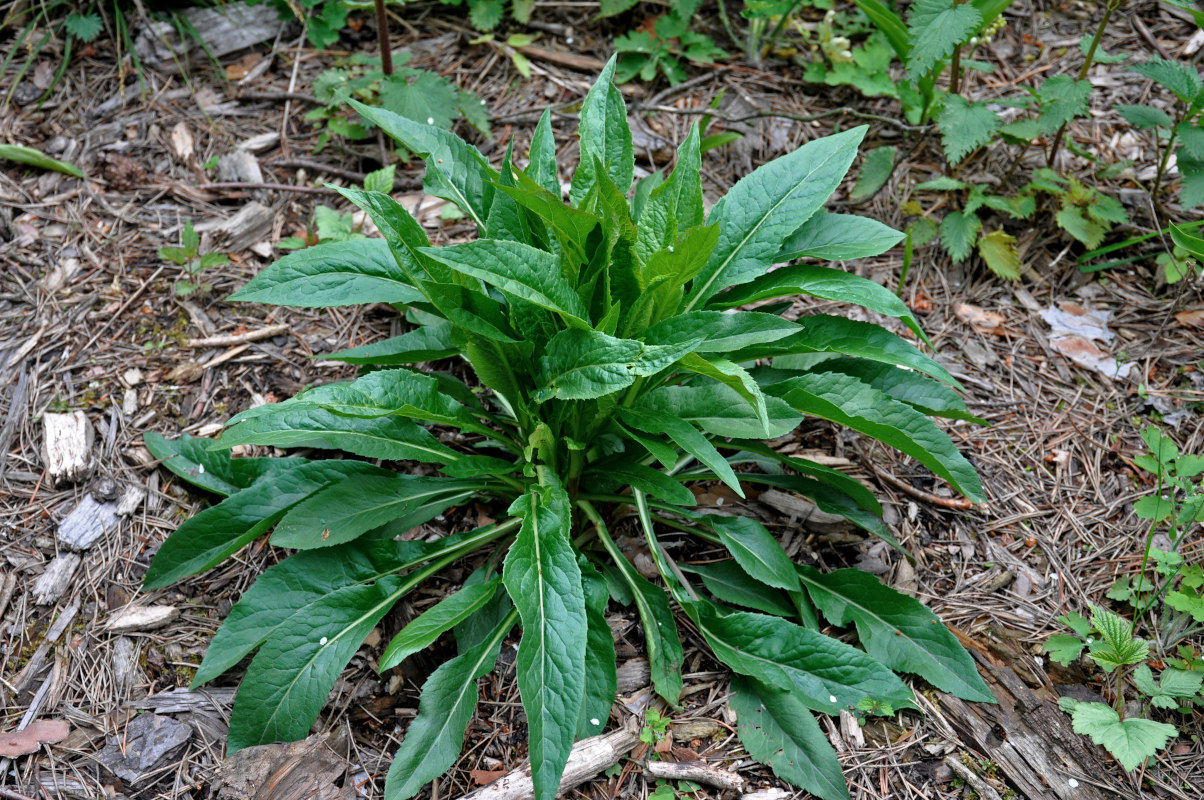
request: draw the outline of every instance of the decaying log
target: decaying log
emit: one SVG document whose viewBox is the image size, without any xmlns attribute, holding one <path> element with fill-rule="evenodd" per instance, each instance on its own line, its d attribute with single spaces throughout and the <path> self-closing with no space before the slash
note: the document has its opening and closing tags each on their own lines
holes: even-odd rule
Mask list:
<svg viewBox="0 0 1204 800">
<path fill-rule="evenodd" d="M 564 793 L 588 780 L 616 763 L 639 743 L 639 724 L 637 718 L 631 716 L 621 728 L 612 732 L 582 740 L 574 745 L 560 783 L 558 793 Z M 461 800 L 524 800 L 533 796 L 533 785 L 529 762 L 490 784 L 464 796 Z"/>
<path fill-rule="evenodd" d="M 980 671 L 998 700 L 998 705 L 968 703 L 951 696 L 943 696 L 940 703 L 942 715 L 951 722 L 964 744 L 991 759 L 1022 796 L 1034 800 L 1103 800 L 1108 796 L 1082 778 L 1089 776 L 1096 780 L 1115 773 L 1117 768 L 1107 763 L 1089 741 L 1073 731 L 1069 716 L 1058 707 L 1056 694 L 1048 687 L 1030 689 L 1010 666 L 990 664 L 981 652 L 973 652 L 982 665 Z M 1032 658 L 1017 650 L 1015 658 Z"/>
<path fill-rule="evenodd" d="M 83 412 L 78 410 L 67 414 L 47 413 L 43 416 L 44 432 L 44 458 L 48 476 L 53 484 L 63 481 L 78 481 L 88 476 L 94 465 L 92 450 L 95 435 L 93 427 Z"/>
<path fill-rule="evenodd" d="M 217 58 L 275 38 L 286 24 L 272 4 L 250 6 L 241 2 L 224 2 L 212 8 L 190 8 L 181 13 L 191 28 L 196 31 L 196 36 L 182 35 L 172 21 L 154 22 L 138 31 L 135 43 L 135 51 L 144 63 L 160 71 L 175 72 L 188 68 L 188 58 L 193 55 L 203 58 L 202 44 Z"/>
</svg>

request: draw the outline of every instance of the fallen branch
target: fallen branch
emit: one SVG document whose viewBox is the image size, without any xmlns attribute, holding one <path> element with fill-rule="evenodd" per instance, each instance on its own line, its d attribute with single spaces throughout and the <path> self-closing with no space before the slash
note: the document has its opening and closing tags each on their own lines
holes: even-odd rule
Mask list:
<svg viewBox="0 0 1204 800">
<path fill-rule="evenodd" d="M 745 781 L 743 777 L 735 773 L 713 766 L 701 761 L 673 762 L 647 761 L 643 768 L 646 776 L 661 779 L 691 781 L 720 789 L 743 792 L 745 788 Z"/>
<path fill-rule="evenodd" d="M 190 339 L 185 345 L 190 348 L 222 347 L 271 338 L 287 331 L 290 326 L 286 323 L 280 323 L 256 330 L 237 334 L 218 335 L 199 339 Z"/>
<path fill-rule="evenodd" d="M 631 716 L 619 730 L 583 740 L 575 744 L 571 752 L 560 783 L 558 794 L 562 794 L 586 781 L 615 764 L 639 742 L 638 720 Z M 461 800 L 524 800 L 533 796 L 534 791 L 530 767 L 527 763 L 490 784 L 464 796 Z"/>
</svg>

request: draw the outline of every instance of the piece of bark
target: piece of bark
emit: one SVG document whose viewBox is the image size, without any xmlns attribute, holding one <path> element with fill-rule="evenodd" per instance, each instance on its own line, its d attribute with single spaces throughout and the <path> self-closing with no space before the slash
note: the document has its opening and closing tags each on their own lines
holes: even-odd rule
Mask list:
<svg viewBox="0 0 1204 800">
<path fill-rule="evenodd" d="M 55 557 L 47 566 L 41 576 L 35 581 L 32 592 L 35 605 L 50 605 L 59 599 L 67 590 L 75 573 L 81 562 L 80 556 L 73 553 L 66 553 Z"/>
<path fill-rule="evenodd" d="M 964 780 L 975 792 L 981 800 L 1002 800 L 1001 795 L 985 779 L 959 760 L 953 756 L 946 756 L 944 762 L 953 772 Z"/>
<path fill-rule="evenodd" d="M 195 226 L 196 232 L 204 234 L 200 248 L 204 252 L 242 252 L 255 243 L 269 237 L 275 221 L 275 212 L 270 208 L 258 202 L 249 202 L 229 219 L 216 221 L 208 220 Z"/>
<path fill-rule="evenodd" d="M 639 743 L 639 724 L 637 718 L 631 716 L 622 727 L 612 732 L 579 741 L 573 747 L 559 785 L 558 794 L 562 794 L 588 780 L 616 763 Z M 526 800 L 534 795 L 529 762 L 487 786 L 464 795 L 461 800 Z"/>
<path fill-rule="evenodd" d="M 57 535 L 59 543 L 72 550 L 85 550 L 91 547 L 106 533 L 116 530 L 120 517 L 130 514 L 140 505 L 147 494 L 142 487 L 130 484 L 121 488 L 117 499 L 104 502 L 99 501 L 90 493 L 83 498 L 59 525 Z"/>
<path fill-rule="evenodd" d="M 181 34 L 172 21 L 155 22 L 138 30 L 134 48 L 143 63 L 161 71 L 174 73 L 187 68 L 190 57 L 205 58 L 201 41 L 214 59 L 277 37 L 286 23 L 271 4 L 249 6 L 241 2 L 225 2 L 213 8 L 189 8 L 181 13 L 195 33 Z"/>
<path fill-rule="evenodd" d="M 723 790 L 738 791 L 742 792 L 745 787 L 745 779 L 737 774 L 700 761 L 686 762 L 650 761 L 643 765 L 645 775 L 654 778 L 672 780 L 684 780 L 691 781 Z"/>
<path fill-rule="evenodd" d="M 189 339 L 185 346 L 189 348 L 220 347 L 235 345 L 273 337 L 288 331 L 292 325 L 288 323 L 280 323 L 253 330 L 235 334 L 214 335 L 196 339 Z"/>
<path fill-rule="evenodd" d="M 48 413 L 43 416 L 44 430 L 43 453 L 48 476 L 53 484 L 65 481 L 78 481 L 90 475 L 94 465 L 92 451 L 95 435 L 93 427 L 83 412 L 78 410 L 67 414 Z"/>
<path fill-rule="evenodd" d="M 941 695 L 940 712 L 953 726 L 964 744 L 992 760 L 1021 796 L 1054 800 L 1103 800 L 1111 795 L 1080 779 L 1084 775 L 1100 779 L 1116 772 L 1116 767 L 1107 764 L 1086 738 L 1074 733 L 1069 716 L 1058 707 L 1056 695 L 1045 686 L 1037 691 L 1030 689 L 1011 667 L 991 665 L 980 651 L 971 653 L 982 665 L 980 672 L 999 701 L 998 705 L 965 702 L 953 696 Z M 1016 649 L 1014 659 L 1032 658 Z"/>
<path fill-rule="evenodd" d="M 115 689 L 118 696 L 124 697 L 140 678 L 139 659 L 139 650 L 137 644 L 131 637 L 121 636 L 114 643 L 111 657 L 112 661 Z"/>
<path fill-rule="evenodd" d="M 772 787 L 741 795 L 740 800 L 785 800 L 791 796 L 790 792 L 776 787 Z"/>
<path fill-rule="evenodd" d="M 236 691 L 234 688 L 210 688 L 195 691 L 180 687 L 148 696 L 131 704 L 134 708 L 150 710 L 160 714 L 168 714 L 200 711 L 214 709 L 223 709 L 228 712 L 233 703 Z"/>
<path fill-rule="evenodd" d="M 264 181 L 259 163 L 251 151 L 239 148 L 218 158 L 217 168 L 219 180 L 229 182 L 263 183 Z"/>
<path fill-rule="evenodd" d="M 67 629 L 79 611 L 79 605 L 77 601 L 67 608 L 60 614 L 47 632 L 43 641 L 34 652 L 27 663 L 12 682 L 18 695 L 30 687 L 41 672 L 47 660 L 50 650 Z M 26 713 L 36 715 L 33 704 Z"/>
<path fill-rule="evenodd" d="M 109 631 L 115 633 L 123 633 L 145 631 L 160 628 L 175 620 L 179 615 L 179 609 L 171 606 L 147 606 L 131 605 L 119 611 L 110 618 L 107 626 Z"/>
<path fill-rule="evenodd" d="M 623 695 L 629 694 L 637 690 L 650 685 L 651 681 L 649 664 L 647 659 L 638 657 L 627 661 L 617 668 L 617 693 Z"/>
<path fill-rule="evenodd" d="M 701 740 L 708 739 L 713 736 L 722 729 L 716 721 L 705 719 L 674 721 L 669 731 L 676 742 L 689 742 L 697 739 Z"/>
<path fill-rule="evenodd" d="M 332 735 L 315 734 L 302 741 L 247 747 L 229 756 L 221 766 L 217 794 L 218 800 L 352 800 L 356 794 L 350 785 L 339 788 L 336 783 L 347 769 L 347 740 L 341 729 Z"/>
<path fill-rule="evenodd" d="M 192 727 L 171 717 L 152 714 L 142 714 L 132 717 L 124 731 L 109 737 L 106 746 L 95 756 L 96 760 L 118 777 L 130 784 L 137 784 L 146 776 L 173 762 L 192 736 Z"/>
<path fill-rule="evenodd" d="M 770 488 L 759 495 L 760 502 L 787 516 L 792 521 L 804 522 L 809 529 L 828 531 L 849 528 L 849 523 L 843 517 L 819 510 L 815 504 L 802 497 Z"/>
</svg>

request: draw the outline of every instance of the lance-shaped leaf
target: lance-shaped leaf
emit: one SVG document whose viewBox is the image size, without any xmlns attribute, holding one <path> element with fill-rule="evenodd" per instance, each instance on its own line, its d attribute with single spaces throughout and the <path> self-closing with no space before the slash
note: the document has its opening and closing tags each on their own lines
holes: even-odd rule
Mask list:
<svg viewBox="0 0 1204 800">
<path fill-rule="evenodd" d="M 436 248 L 424 248 L 421 252 L 461 273 L 469 275 L 523 300 L 562 315 L 567 321 L 586 327 L 587 312 L 579 297 L 562 274 L 560 257 L 522 243 L 490 240 L 480 240 L 463 244 Z"/>
<path fill-rule="evenodd" d="M 986 425 L 986 421 L 970 413 L 961 397 L 947 385 L 939 383 L 913 371 L 878 362 L 857 358 L 832 358 L 824 361 L 816 367 L 816 371 L 829 372 L 838 372 L 849 375 L 878 390 L 929 415 L 963 420 Z"/>
<path fill-rule="evenodd" d="M 617 678 L 614 633 L 604 615 L 609 598 L 607 584 L 601 573 L 583 556 L 578 559 L 583 579 L 588 627 L 585 660 L 585 685 L 577 729 L 577 738 L 583 738 L 599 734 L 605 728 L 617 692 Z"/>
<path fill-rule="evenodd" d="M 844 132 L 812 141 L 791 153 L 759 168 L 739 181 L 713 208 L 707 222 L 720 225 L 720 240 L 707 265 L 691 285 L 684 310 L 689 311 L 703 304 L 724 288 L 746 282 L 767 269 L 775 260 L 786 238 L 817 211 L 837 187 L 849 169 L 867 127 L 862 126 Z"/>
<path fill-rule="evenodd" d="M 627 425 L 645 433 L 666 435 L 679 447 L 710 469 L 719 478 L 742 497 L 744 496 L 738 480 L 726 460 L 705 437 L 690 423 L 678 416 L 649 408 L 619 408 L 620 419 Z M 649 449 L 655 453 L 655 445 Z"/>
<path fill-rule="evenodd" d="M 629 458 L 602 460 L 586 471 L 585 476 L 595 482 L 588 485 L 617 490 L 628 487 L 632 487 L 673 504 L 681 506 L 693 506 L 697 502 L 694 494 L 677 479 L 657 470 L 638 463 Z"/>
<path fill-rule="evenodd" d="M 870 654 L 892 669 L 919 675 L 937 688 L 966 700 L 993 703 L 995 698 L 980 676 L 972 659 L 954 636 L 929 609 L 917 600 L 885 586 L 873 575 L 855 569 L 844 569 L 825 574 L 809 566 L 798 566 L 798 573 L 812 600 L 829 621 L 837 625 L 855 624 L 860 643 Z"/>
<path fill-rule="evenodd" d="M 790 591 L 799 591 L 800 585 L 794 564 L 775 537 L 758 521 L 748 517 L 729 517 L 712 515 L 705 518 L 706 523 L 718 534 L 722 543 L 748 575 L 769 586 Z"/>
<path fill-rule="evenodd" d="M 335 352 L 324 358 L 354 364 L 387 366 L 420 363 L 448 358 L 458 354 L 459 350 L 452 342 L 452 326 L 446 322 L 426 325 L 401 335 L 370 344 Z"/>
<path fill-rule="evenodd" d="M 611 555 L 625 585 L 634 599 L 643 627 L 652 683 L 656 692 L 672 706 L 677 708 L 683 687 L 682 670 L 684 654 L 673 613 L 665 591 L 650 582 L 638 573 L 630 562 L 614 549 Z"/>
<path fill-rule="evenodd" d="M 390 642 L 380 657 L 378 672 L 382 673 L 398 665 L 409 656 L 424 649 L 434 643 L 440 635 L 462 622 L 493 599 L 500 584 L 500 577 L 489 581 L 465 586 L 428 609 L 404 627 Z"/>
<path fill-rule="evenodd" d="M 479 643 L 446 662 L 433 672 L 423 685 L 420 697 L 418 714 L 408 728 L 387 775 L 385 789 L 385 800 L 407 800 L 419 792 L 427 783 L 443 774 L 455 762 L 461 751 L 467 726 L 475 710 L 479 696 L 477 680 L 493 669 L 504 637 L 513 626 L 517 615 L 510 612 Z"/>
<path fill-rule="evenodd" d="M 185 521 L 159 548 L 143 581 L 146 589 L 161 588 L 189 575 L 203 571 L 217 564 L 271 528 L 289 508 L 330 483 L 348 476 L 388 475 L 388 471 L 363 462 L 353 461 L 316 461 L 303 464 L 293 469 L 269 473 L 255 483 Z"/>
<path fill-rule="evenodd" d="M 479 489 L 478 482 L 396 473 L 380 476 L 358 476 L 332 483 L 290 509 L 277 525 L 271 539 L 276 546 L 303 549 L 326 547 L 352 540 L 369 531 L 399 520 L 405 520 L 401 527 L 407 530 L 468 499 Z"/>
<path fill-rule="evenodd" d="M 143 441 L 151 454 L 173 473 L 197 487 L 226 497 L 248 487 L 260 477 L 272 471 L 289 470 L 307 462 L 300 458 L 234 458 L 228 453 L 210 451 L 212 440 L 184 435 L 169 441 L 156 432 L 146 432 Z"/>
<path fill-rule="evenodd" d="M 930 419 L 914 409 L 851 377 L 840 373 L 817 373 L 799 376 L 771 390 L 801 412 L 841 424 L 866 434 L 915 458 L 975 503 L 985 499 L 978 475 L 945 434 Z"/>
<path fill-rule="evenodd" d="M 225 449 L 244 444 L 272 445 L 283 448 L 302 447 L 341 450 L 368 458 L 444 463 L 456 460 L 459 455 L 439 442 L 432 434 L 409 419 L 396 416 L 369 418 L 343 416 L 320 406 L 302 404 L 294 408 L 284 404 L 275 404 L 275 413 L 261 415 L 234 425 L 223 432 L 219 445 Z"/>
<path fill-rule="evenodd" d="M 649 345 L 636 340 L 618 338 L 596 331 L 566 329 L 553 336 L 548 342 L 546 352 L 539 360 L 536 400 L 555 398 L 573 400 L 596 398 L 619 391 L 631 385 L 636 378 L 654 374 L 668 367 L 688 352 L 696 342 L 688 342 L 671 345 Z"/>
<path fill-rule="evenodd" d="M 612 182 L 625 194 L 632 184 L 634 172 L 634 155 L 631 132 L 627 121 L 625 104 L 621 93 L 613 84 L 617 56 L 612 56 L 581 105 L 579 130 L 580 140 L 580 154 L 579 167 L 572 180 L 569 197 L 573 206 L 580 206 L 582 201 L 597 184 L 596 164 L 600 162 Z"/>
<path fill-rule="evenodd" d="M 765 397 L 765 421 L 760 420 L 758 412 L 739 392 L 724 384 L 704 383 L 661 387 L 640 397 L 632 408 L 676 417 L 696 425 L 703 430 L 718 436 L 746 438 L 776 438 L 793 430 L 801 420 L 801 416 L 782 400 L 776 397 Z"/>
<path fill-rule="evenodd" d="M 536 486 L 513 503 L 509 513 L 523 518 L 523 525 L 505 560 L 503 578 L 508 592 L 523 621 L 523 632 L 516 663 L 520 693 L 529 728 L 529 752 L 535 796 L 541 800 L 553 799 L 575 737 L 585 682 L 585 653 L 588 626 L 581 574 L 569 536 L 571 512 L 567 493 L 558 486 Z"/>
<path fill-rule="evenodd" d="M 532 135 L 529 153 L 529 164 L 524 173 L 557 197 L 563 196 L 559 179 L 554 136 L 550 120 L 550 109 L 545 109 Z"/>
<path fill-rule="evenodd" d="M 697 125 L 692 125 L 689 133 L 678 149 L 674 170 L 666 180 L 652 191 L 639 216 L 636 253 L 641 262 L 647 262 L 654 253 L 675 244 L 679 232 L 702 224 L 704 219 L 703 197 L 701 179 L 700 135 Z"/>
<path fill-rule="evenodd" d="M 894 673 L 866 653 L 822 634 L 776 617 L 748 612 L 722 613 L 709 602 L 699 601 L 683 606 L 720 660 L 738 673 L 758 679 L 780 690 L 793 692 L 801 703 L 812 710 L 833 714 L 844 708 L 851 708 L 866 697 L 888 702 L 895 708 L 914 707 L 910 691 Z"/>
<path fill-rule="evenodd" d="M 728 353 L 777 341 L 798 333 L 802 330 L 797 323 L 771 314 L 755 312 L 743 312 L 727 313 L 716 311 L 693 311 L 662 320 L 647 330 L 644 339 L 651 344 L 665 344 L 702 339 L 694 348 L 697 353 Z"/>
<path fill-rule="evenodd" d="M 599 225 L 599 219 L 592 214 L 564 205 L 559 190 L 554 193 L 541 186 L 531 178 L 521 173 L 516 175 L 518 186 L 497 185 L 499 190 L 536 215 L 551 229 L 562 248 L 579 262 L 587 260 L 586 252 L 588 236 Z"/>
<path fill-rule="evenodd" d="M 767 401 L 760 387 L 748 372 L 741 366 L 725 359 L 712 356 L 706 357 L 693 352 L 680 359 L 680 364 L 682 368 L 705 376 L 727 387 L 742 397 L 750 406 L 763 429 L 762 436 L 770 437 Z"/>
<path fill-rule="evenodd" d="M 754 679 L 733 676 L 730 705 L 737 715 L 738 735 L 747 752 L 755 759 L 770 766 L 778 777 L 826 800 L 847 800 L 849 794 L 839 761 L 826 736 L 808 709 L 791 692 L 778 690 Z"/>
<path fill-rule="evenodd" d="M 288 254 L 262 270 L 245 286 L 233 294 L 229 299 L 308 308 L 319 308 L 380 302 L 408 304 L 423 300 L 422 294 L 410 284 L 386 242 L 379 239 L 362 239 L 318 245 Z"/>
<path fill-rule="evenodd" d="M 879 255 L 902 241 L 906 234 L 869 217 L 818 211 L 786 239 L 776 257 L 777 261 L 788 261 L 801 258 L 814 258 L 827 261 L 857 259 Z"/>
<path fill-rule="evenodd" d="M 386 133 L 412 151 L 427 158 L 427 170 L 423 185 L 429 193 L 452 202 L 472 218 L 477 227 L 484 230 L 493 193 L 492 182 L 497 180 L 499 174 L 488 163 L 478 150 L 448 131 L 433 126 L 420 124 L 387 110 L 351 100 L 350 104 L 365 118 L 377 125 Z"/>
<path fill-rule="evenodd" d="M 399 598 L 400 577 L 386 577 L 373 584 L 347 586 L 327 594 L 278 626 L 259 650 L 240 686 L 231 715 L 227 752 L 231 753 L 248 746 L 301 739 L 307 735 L 341 671 L 375 625 Z"/>
<path fill-rule="evenodd" d="M 702 578 L 704 586 L 720 601 L 753 609 L 768 614 L 789 618 L 794 617 L 796 609 L 780 591 L 754 579 L 733 560 L 702 564 L 678 564 L 684 572 L 698 575 Z"/>
<path fill-rule="evenodd" d="M 737 286 L 713 299 L 711 308 L 732 308 L 763 300 L 805 294 L 827 300 L 856 304 L 885 315 L 900 319 L 923 339 L 924 335 L 912 312 L 897 295 L 874 281 L 838 269 L 813 265 L 795 265 L 781 268 L 743 285 Z"/>
</svg>

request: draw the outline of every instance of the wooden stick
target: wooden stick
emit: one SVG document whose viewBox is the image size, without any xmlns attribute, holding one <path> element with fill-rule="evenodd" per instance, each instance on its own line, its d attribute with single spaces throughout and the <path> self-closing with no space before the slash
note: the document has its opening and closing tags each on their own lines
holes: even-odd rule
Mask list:
<svg viewBox="0 0 1204 800">
<path fill-rule="evenodd" d="M 735 773 L 713 766 L 701 761 L 673 762 L 647 761 L 643 768 L 646 776 L 663 779 L 692 781 L 720 789 L 743 792 L 745 787 L 745 781 L 743 777 Z"/>
<path fill-rule="evenodd" d="M 237 334 L 218 335 L 199 339 L 191 339 L 186 343 L 186 347 L 193 348 L 222 347 L 271 338 L 287 331 L 291 326 L 286 323 L 280 323 L 256 330 Z"/>
<path fill-rule="evenodd" d="M 616 763 L 639 742 L 638 720 L 631 716 L 620 729 L 580 741 L 574 745 L 560 783 L 558 794 L 564 793 L 588 780 Z M 490 784 L 464 796 L 461 800 L 524 800 L 533 796 L 534 791 L 530 767 L 527 763 Z"/>
</svg>

